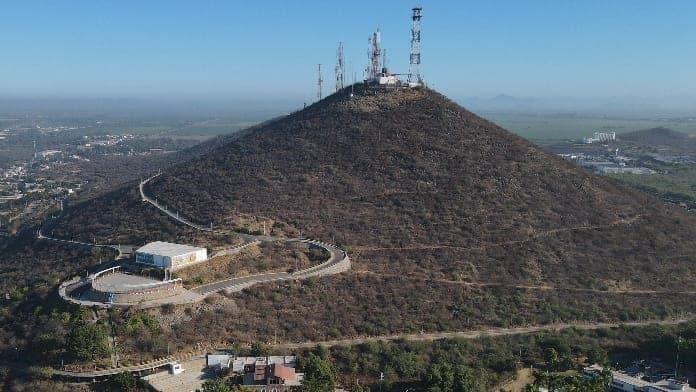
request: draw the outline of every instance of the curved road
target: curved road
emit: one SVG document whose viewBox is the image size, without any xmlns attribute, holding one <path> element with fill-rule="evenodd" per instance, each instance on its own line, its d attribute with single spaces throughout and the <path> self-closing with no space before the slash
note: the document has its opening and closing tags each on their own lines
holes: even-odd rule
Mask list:
<svg viewBox="0 0 696 392">
<path fill-rule="evenodd" d="M 50 237 L 43 235 L 41 229 L 39 229 L 36 234 L 37 239 L 40 239 L 70 244 L 88 247 L 106 248 L 114 250 L 118 252 L 117 260 L 119 259 L 128 258 L 134 251 L 137 247 L 130 245 L 97 244 L 89 243 L 78 241 L 61 239 Z"/>
<path fill-rule="evenodd" d="M 242 277 L 238 277 L 210 283 L 191 289 L 193 291 L 201 295 L 205 296 L 218 291 L 225 290 L 229 292 L 234 292 L 242 290 L 256 284 L 288 280 L 303 279 L 314 276 L 344 272 L 350 268 L 349 259 L 345 251 L 332 245 L 312 240 L 297 239 L 286 241 L 291 242 L 301 242 L 320 247 L 326 250 L 330 253 L 329 259 L 323 263 L 306 269 L 291 273 L 284 272 L 272 273 L 264 273 Z"/>
<path fill-rule="evenodd" d="M 159 173 L 152 176 L 140 182 L 139 189 L 142 200 L 151 204 L 157 208 L 164 213 L 181 223 L 200 231 L 213 232 L 212 224 L 208 227 L 202 226 L 194 223 L 182 217 L 177 213 L 174 213 L 168 210 L 163 206 L 159 204 L 156 200 L 153 200 L 145 194 L 144 189 L 145 186 L 148 182 L 162 174 L 160 171 Z"/>
<path fill-rule="evenodd" d="M 415 341 L 430 341 L 449 338 L 474 339 L 489 336 L 507 336 L 575 328 L 583 330 L 591 330 L 627 326 L 672 325 L 690 321 L 687 319 L 675 319 L 671 320 L 655 320 L 621 323 L 568 323 L 510 328 L 487 328 L 478 330 L 414 334 L 398 334 L 373 336 L 334 340 L 276 344 L 271 347 L 286 349 L 299 349 L 320 346 L 355 345 L 378 341 L 408 340 Z M 340 269 L 350 268 L 350 262 L 346 252 L 333 245 L 311 240 L 295 239 L 290 240 L 256 236 L 244 236 L 247 241 L 271 241 L 275 240 L 302 241 L 325 249 L 330 252 L 329 260 L 319 265 L 294 273 L 271 273 L 231 279 L 200 286 L 193 290 L 203 295 L 222 290 L 239 290 L 257 283 L 304 278 L 323 273 L 336 273 Z M 53 370 L 54 375 L 77 379 L 93 379 L 110 376 L 124 372 L 139 372 L 151 370 L 192 357 L 195 353 L 190 353 L 162 358 L 143 364 L 100 370 L 77 372 Z M 145 195 L 143 187 L 159 173 L 141 182 L 139 187 L 143 201 L 148 202 L 178 221 L 190 227 L 203 231 L 214 231 L 209 227 L 204 227 L 193 223 L 167 210 Z M 208 348 L 200 351 L 205 352 Z"/>
<path fill-rule="evenodd" d="M 346 252 L 334 245 L 311 239 L 287 239 L 268 236 L 256 236 L 247 234 L 235 233 L 246 241 L 242 244 L 219 252 L 213 256 L 228 255 L 238 253 L 249 246 L 263 242 L 283 241 L 288 242 L 300 242 L 325 249 L 330 255 L 327 261 L 315 266 L 291 273 L 283 272 L 259 274 L 241 277 L 236 277 L 199 286 L 189 290 L 198 295 L 172 300 L 178 304 L 197 302 L 218 291 L 236 292 L 257 284 L 278 281 L 304 279 L 314 276 L 320 276 L 344 272 L 350 269 L 350 260 Z M 140 182 L 139 189 L 142 200 L 149 203 L 178 222 L 200 231 L 226 234 L 221 231 L 215 231 L 211 228 L 198 225 L 182 217 L 177 213 L 173 213 L 145 194 L 144 188 L 147 183 L 162 174 L 158 173 Z M 136 246 L 106 245 L 100 245 L 77 241 L 53 238 L 44 236 L 39 229 L 37 233 L 37 238 L 83 246 L 110 248 L 119 252 L 117 259 L 128 258 L 135 250 Z M 59 288 L 59 295 L 66 300 L 86 306 L 105 305 L 98 303 L 74 299 L 69 296 L 67 288 L 78 283 L 86 284 L 85 280 L 78 282 L 64 282 Z M 109 304 L 105 306 L 131 306 L 135 304 Z M 162 301 L 158 300 L 153 303 L 159 307 Z M 147 305 L 139 302 L 139 306 Z"/>
<path fill-rule="evenodd" d="M 265 273 L 241 277 L 232 278 L 199 286 L 190 290 L 204 296 L 223 290 L 230 292 L 240 291 L 256 284 L 288 280 L 303 279 L 314 276 L 320 276 L 344 272 L 350 269 L 350 260 L 346 252 L 335 245 L 309 239 L 288 239 L 269 236 L 259 236 L 235 233 L 246 240 L 244 244 L 226 251 L 229 254 L 255 243 L 280 241 L 291 242 L 301 242 L 322 248 L 329 252 L 330 256 L 328 260 L 318 265 L 303 270 L 290 273 L 283 272 L 273 273 Z M 167 209 L 145 193 L 145 186 L 153 179 L 162 174 L 158 173 L 140 182 L 139 189 L 142 201 L 149 203 L 178 222 L 200 231 L 219 233 L 223 232 L 213 230 L 212 225 L 207 227 L 196 224 Z"/>
</svg>

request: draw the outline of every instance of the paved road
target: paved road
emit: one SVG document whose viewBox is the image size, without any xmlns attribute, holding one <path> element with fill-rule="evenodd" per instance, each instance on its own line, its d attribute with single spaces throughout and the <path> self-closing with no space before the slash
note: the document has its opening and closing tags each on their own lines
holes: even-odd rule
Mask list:
<svg viewBox="0 0 696 392">
<path fill-rule="evenodd" d="M 182 217 L 177 213 L 170 211 L 156 201 L 147 196 L 144 190 L 145 185 L 153 179 L 163 174 L 160 172 L 140 182 L 139 189 L 142 200 L 151 204 L 163 212 L 179 222 L 200 231 L 213 232 L 212 224 L 209 226 L 204 226 L 196 224 Z"/>
<path fill-rule="evenodd" d="M 334 245 L 315 240 L 305 239 L 290 239 L 234 233 L 244 239 L 243 244 L 218 252 L 216 256 L 233 254 L 238 253 L 246 247 L 263 242 L 273 242 L 277 241 L 292 242 L 301 242 L 323 248 L 330 253 L 329 259 L 321 264 L 294 273 L 269 273 L 228 279 L 203 285 L 186 292 L 191 295 L 180 295 L 172 299 L 172 303 L 182 304 L 200 301 L 207 296 L 216 292 L 224 290 L 231 292 L 240 291 L 256 284 L 287 280 L 305 279 L 313 276 L 317 276 L 340 273 L 350 269 L 350 260 L 346 252 Z M 176 214 L 169 211 L 164 207 L 145 194 L 144 185 L 161 174 L 156 174 L 139 183 L 139 189 L 142 200 L 151 204 L 177 221 L 188 226 L 200 231 L 227 234 L 221 231 L 213 231 L 212 227 L 204 227 L 191 222 Z M 44 236 L 40 229 L 37 233 L 37 238 L 83 246 L 110 248 L 119 252 L 117 259 L 125 258 L 131 255 L 135 250 L 136 246 L 126 245 L 95 244 L 78 241 L 58 239 Z M 79 281 L 64 282 L 59 288 L 59 295 L 66 300 L 88 306 L 105 306 L 105 304 L 71 298 L 68 294 L 67 287 L 80 282 L 80 286 L 90 282 L 84 279 Z M 166 299 L 153 300 L 150 305 L 160 306 Z M 131 306 L 134 304 L 110 304 L 116 306 Z M 139 303 L 141 307 L 147 307 L 149 303 Z"/>
<path fill-rule="evenodd" d="M 350 260 L 346 252 L 334 245 L 315 240 L 305 239 L 290 239 L 268 236 L 257 236 L 248 234 L 234 233 L 244 239 L 245 243 L 226 252 L 234 252 L 256 243 L 281 241 L 288 242 L 301 242 L 323 248 L 330 253 L 329 259 L 323 263 L 303 270 L 291 273 L 268 273 L 228 279 L 207 284 L 192 289 L 192 291 L 204 296 L 223 290 L 230 292 L 240 291 L 256 284 L 287 280 L 304 279 L 313 276 L 318 276 L 343 272 L 350 269 Z M 175 220 L 192 228 L 202 231 L 227 234 L 221 231 L 215 231 L 211 226 L 207 227 L 196 224 L 167 209 L 145 193 L 145 186 L 149 182 L 162 174 L 158 173 L 140 182 L 139 189 L 142 200 L 152 205 Z"/>
<path fill-rule="evenodd" d="M 78 241 L 61 239 L 50 237 L 43 235 L 41 229 L 37 233 L 37 239 L 40 239 L 70 244 L 88 247 L 98 247 L 112 249 L 118 252 L 117 260 L 130 257 L 133 253 L 137 247 L 132 245 L 124 245 L 102 244 L 97 244 Z"/>
<path fill-rule="evenodd" d="M 557 331 L 570 328 L 589 330 L 618 327 L 622 325 L 629 326 L 644 326 L 656 324 L 663 325 L 672 325 L 689 321 L 685 319 L 674 320 L 654 320 L 624 323 L 569 323 L 511 328 L 487 328 L 478 330 L 415 334 L 400 334 L 360 337 L 345 339 L 276 344 L 272 347 L 291 349 L 309 348 L 319 346 L 356 345 L 369 342 L 401 340 L 422 341 L 430 341 L 449 338 L 474 339 L 489 336 L 504 336 L 526 334 L 547 331 Z M 330 271 L 345 262 L 349 262 L 347 254 L 342 250 L 335 246 L 317 241 L 292 239 L 284 241 L 301 241 L 319 246 L 329 251 L 331 255 L 328 261 L 319 265 L 293 274 L 283 273 L 272 273 L 232 279 L 201 286 L 195 289 L 201 292 L 206 293 L 243 286 L 247 287 L 253 284 L 284 279 L 294 279 L 307 277 L 325 271 Z M 53 374 L 70 378 L 87 379 L 109 376 L 125 372 L 140 372 L 158 368 L 173 362 L 192 357 L 193 353 L 184 356 L 180 355 L 172 356 L 143 364 L 93 371 L 77 372 L 54 370 Z M 202 231 L 213 231 L 208 227 L 203 227 L 192 223 L 179 216 L 168 211 L 145 195 L 144 187 L 149 181 L 157 176 L 153 176 L 140 183 L 140 190 L 143 200 L 150 203 L 173 218 L 182 223 Z M 280 239 L 269 237 L 244 236 L 246 240 L 265 241 L 275 241 Z"/>
<path fill-rule="evenodd" d="M 63 370 L 53 370 L 50 372 L 54 375 L 77 379 L 93 379 L 111 376 L 125 372 L 136 373 L 142 372 L 162 367 L 174 362 L 180 361 L 191 356 L 189 355 L 175 355 L 153 361 L 143 364 L 123 366 L 107 369 L 78 372 Z"/>
<path fill-rule="evenodd" d="M 267 273 L 234 278 L 206 284 L 190 290 L 202 295 L 206 295 L 223 290 L 230 292 L 240 291 L 255 284 L 288 280 L 303 279 L 324 274 L 342 272 L 350 268 L 349 260 L 346 253 L 342 250 L 332 245 L 323 243 L 318 241 L 301 239 L 287 240 L 293 242 L 300 242 L 324 248 L 330 253 L 329 259 L 322 264 L 292 273 L 281 272 L 275 273 Z"/>
</svg>

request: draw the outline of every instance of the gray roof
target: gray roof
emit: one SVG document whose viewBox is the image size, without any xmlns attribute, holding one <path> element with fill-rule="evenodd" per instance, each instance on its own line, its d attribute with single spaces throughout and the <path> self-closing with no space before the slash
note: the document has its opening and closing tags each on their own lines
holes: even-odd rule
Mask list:
<svg viewBox="0 0 696 392">
<path fill-rule="evenodd" d="M 163 256 L 167 256 L 171 257 L 186 254 L 200 250 L 204 250 L 204 248 L 194 247 L 194 246 L 170 243 L 160 241 L 149 243 L 135 251 L 139 253 L 144 253 Z"/>
</svg>

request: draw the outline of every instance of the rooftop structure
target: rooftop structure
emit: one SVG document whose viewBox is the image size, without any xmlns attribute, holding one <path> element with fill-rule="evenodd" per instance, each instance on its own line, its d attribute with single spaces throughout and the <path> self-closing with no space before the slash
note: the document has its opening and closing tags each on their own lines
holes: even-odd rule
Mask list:
<svg viewBox="0 0 696 392">
<path fill-rule="evenodd" d="M 407 82 L 400 80 L 398 76 L 404 74 L 393 73 L 389 71 L 386 59 L 386 50 L 382 48 L 382 37 L 379 29 L 372 34 L 368 40 L 369 44 L 368 54 L 369 62 L 366 71 L 366 76 L 365 81 L 367 84 L 387 87 L 391 86 L 398 87 L 417 87 L 425 85 L 420 71 L 421 57 L 421 29 L 422 7 L 416 6 L 412 10 L 411 48 L 409 61 L 410 65 Z"/>
<path fill-rule="evenodd" d="M 396 74 L 392 74 L 387 67 L 386 58 L 386 51 L 381 48 L 381 34 L 378 29 L 369 39 L 370 47 L 368 54 L 370 61 L 367 71 L 366 83 L 374 85 L 387 86 L 399 86 L 401 83 Z"/>
<path fill-rule="evenodd" d="M 242 377 L 244 385 L 249 388 L 262 390 L 264 386 L 271 385 L 278 391 L 288 391 L 293 387 L 300 386 L 305 374 L 295 372 L 296 362 L 296 356 L 290 356 L 246 357 L 235 357 L 229 354 L 208 354 L 206 361 L 207 367 L 216 367 L 222 369 L 230 369 L 231 372 Z"/>
<path fill-rule="evenodd" d="M 136 250 L 136 262 L 172 271 L 195 263 L 202 262 L 207 260 L 207 249 L 186 245 L 156 241 L 148 244 Z"/>
</svg>

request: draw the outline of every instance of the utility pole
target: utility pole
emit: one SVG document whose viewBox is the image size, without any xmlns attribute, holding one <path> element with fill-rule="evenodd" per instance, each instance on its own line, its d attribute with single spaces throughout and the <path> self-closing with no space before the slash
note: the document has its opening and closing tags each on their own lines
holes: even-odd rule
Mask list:
<svg viewBox="0 0 696 392">
<path fill-rule="evenodd" d="M 322 86 L 323 88 L 323 82 L 322 75 L 321 64 L 318 64 L 318 69 L 317 67 L 318 73 L 318 90 L 317 97 L 318 95 L 318 100 L 321 100 L 323 97 Z"/>
<path fill-rule="evenodd" d="M 678 375 L 679 361 L 679 357 L 680 345 L 682 340 L 681 336 L 678 336 L 677 341 L 676 361 L 675 368 L 675 379 L 677 379 Z"/>
</svg>

